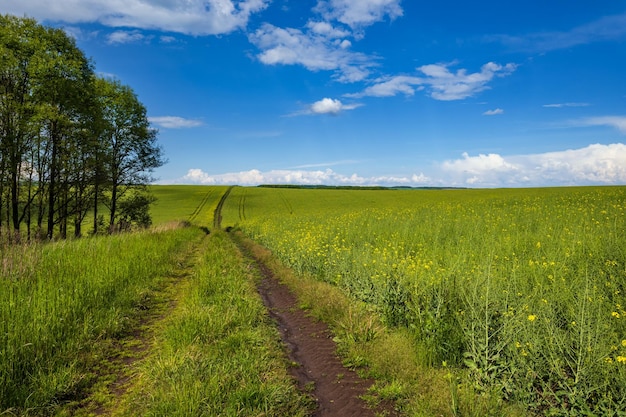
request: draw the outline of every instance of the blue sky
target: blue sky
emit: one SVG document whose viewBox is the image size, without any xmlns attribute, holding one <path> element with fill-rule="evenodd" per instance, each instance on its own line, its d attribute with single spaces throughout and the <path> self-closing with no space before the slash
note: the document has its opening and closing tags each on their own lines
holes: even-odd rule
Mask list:
<svg viewBox="0 0 626 417">
<path fill-rule="evenodd" d="M 161 183 L 228 184 L 255 185 L 261 183 L 490 187 L 511 187 L 626 183 L 626 1 L 576 2 L 562 0 L 514 2 L 486 1 L 310 0 L 7 0 L 0 3 L 0 12 L 33 17 L 42 23 L 64 28 L 94 62 L 97 73 L 115 78 L 132 87 L 145 105 L 169 162 L 154 173 Z"/>
</svg>

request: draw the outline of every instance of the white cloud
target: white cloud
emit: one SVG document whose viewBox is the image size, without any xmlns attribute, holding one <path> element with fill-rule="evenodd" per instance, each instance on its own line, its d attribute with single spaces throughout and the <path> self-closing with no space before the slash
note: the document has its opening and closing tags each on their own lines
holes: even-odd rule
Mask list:
<svg viewBox="0 0 626 417">
<path fill-rule="evenodd" d="M 403 11 L 400 5 L 401 0 L 319 0 L 315 10 L 319 12 L 328 20 L 334 19 L 349 26 L 353 29 L 368 26 L 383 20 L 388 16 L 392 20 L 403 15 Z"/>
<path fill-rule="evenodd" d="M 418 77 L 406 76 L 401 75 L 392 77 L 382 78 L 377 79 L 374 85 L 366 88 L 363 92 L 355 94 L 349 94 L 346 96 L 359 97 L 369 96 L 376 97 L 390 97 L 402 93 L 407 96 L 411 96 L 415 93 L 416 89 L 424 89 L 419 85 L 423 84 L 423 79 Z"/>
<path fill-rule="evenodd" d="M 176 116 L 160 116 L 158 117 L 149 117 L 149 121 L 154 124 L 160 127 L 165 128 L 170 128 L 174 129 L 181 128 L 187 128 L 198 127 L 204 124 L 199 120 L 187 119 Z"/>
<path fill-rule="evenodd" d="M 311 24 L 309 30 L 305 32 L 299 29 L 289 28 L 280 28 L 267 23 L 249 36 L 249 40 L 262 51 L 258 56 L 261 62 L 268 65 L 301 65 L 312 71 L 326 70 L 335 72 L 335 77 L 341 82 L 352 82 L 361 81 L 369 75 L 369 69 L 373 64 L 373 60 L 364 54 L 350 51 L 351 42 L 334 37 L 339 34 L 329 26 L 325 26 L 318 23 Z"/>
<path fill-rule="evenodd" d="M 147 39 L 141 32 L 136 30 L 132 31 L 123 31 L 115 31 L 111 33 L 107 36 L 107 43 L 112 44 L 121 44 L 141 42 Z"/>
<path fill-rule="evenodd" d="M 448 64 L 432 64 L 419 67 L 418 70 L 427 76 L 424 82 L 428 85 L 431 93 L 431 97 L 438 100 L 457 100 L 466 98 L 474 95 L 489 88 L 487 85 L 494 77 L 503 77 L 511 74 L 516 68 L 515 64 L 510 63 L 503 66 L 492 62 L 488 62 L 482 66 L 480 72 L 468 74 L 467 70 L 463 69 L 458 70 L 454 73 L 450 72 Z"/>
<path fill-rule="evenodd" d="M 255 169 L 241 172 L 215 175 L 210 175 L 199 169 L 190 169 L 187 174 L 175 183 L 188 183 L 214 185 L 227 184 L 247 185 L 272 184 L 324 185 L 352 185 L 356 186 L 379 185 L 399 185 L 418 186 L 430 183 L 430 179 L 422 173 L 413 175 L 409 177 L 380 176 L 376 177 L 362 177 L 357 174 L 347 175 L 337 173 L 330 169 L 322 170 L 274 170 L 263 172 Z"/>
<path fill-rule="evenodd" d="M 429 64 L 417 68 L 425 77 L 402 75 L 377 79 L 374 85 L 367 87 L 363 92 L 347 96 L 358 97 L 368 96 L 383 97 L 394 96 L 400 93 L 410 96 L 417 90 L 427 89 L 431 97 L 437 100 L 457 100 L 469 97 L 490 88 L 487 84 L 496 77 L 503 77 L 509 75 L 516 69 L 516 65 L 511 63 L 504 65 L 488 62 L 482 66 L 480 72 L 468 74 L 466 69 L 460 69 L 453 73 L 449 70 L 450 64 Z"/>
<path fill-rule="evenodd" d="M 334 39 L 339 38 L 345 38 L 351 36 L 350 32 L 335 27 L 328 22 L 322 21 L 309 21 L 307 24 L 307 28 L 309 28 L 313 33 L 324 36 L 328 38 Z"/>
<path fill-rule="evenodd" d="M 228 33 L 246 26 L 251 15 L 267 7 L 269 0 L 53 0 L 21 0 L 3 4 L 3 12 L 18 15 L 26 15 L 42 20 L 73 23 L 86 22 L 98 22 L 107 26 L 146 29 L 155 29 L 194 35 L 212 35 Z"/>
<path fill-rule="evenodd" d="M 365 176 L 355 173 L 348 175 L 337 173 L 331 169 L 319 170 L 295 169 L 263 171 L 255 170 L 213 175 L 207 173 L 200 169 L 190 169 L 184 177 L 170 182 L 175 183 L 256 185 L 263 184 L 338 185 L 362 185 L 402 186 L 479 187 L 523 187 L 546 186 L 591 185 L 626 185 L 626 144 L 616 143 L 607 145 L 595 144 L 583 148 L 537 154 L 504 156 L 494 153 L 472 156 L 465 152 L 459 159 L 445 161 L 436 165 L 431 173 L 421 173 L 404 176 Z M 300 168 L 313 168 L 318 165 L 305 165 Z"/>
<path fill-rule="evenodd" d="M 585 107 L 590 105 L 589 103 L 577 102 L 566 102 L 568 103 L 563 103 L 545 104 L 541 107 L 550 108 L 554 108 L 573 107 Z"/>
<path fill-rule="evenodd" d="M 176 38 L 172 36 L 171 36 L 163 35 L 165 36 L 160 36 L 160 38 L 159 38 L 161 42 L 167 44 L 176 42 Z"/>
<path fill-rule="evenodd" d="M 497 154 L 480 154 L 476 156 L 470 156 L 465 152 L 461 159 L 446 161 L 440 165 L 442 179 L 449 185 L 490 187 L 513 186 L 579 185 L 602 184 L 626 184 L 626 145 L 618 143 L 608 145 L 596 144 L 590 145 L 584 148 L 539 154 L 522 155 L 505 157 Z"/>
<path fill-rule="evenodd" d="M 347 110 L 352 110 L 361 106 L 360 104 L 343 104 L 340 100 L 328 98 L 324 98 L 314 103 L 310 107 L 310 113 L 315 114 L 326 114 L 337 115 L 341 112 Z"/>
<path fill-rule="evenodd" d="M 486 111 L 482 114 L 488 116 L 499 115 L 504 113 L 504 110 L 500 108 L 495 108 L 497 109 L 489 110 Z"/>
<path fill-rule="evenodd" d="M 609 126 L 618 129 L 622 133 L 626 134 L 626 116 L 601 116 L 599 117 L 591 117 L 582 119 L 577 121 L 573 123 L 577 125 L 588 126 Z"/>
<path fill-rule="evenodd" d="M 321 15 L 321 19 L 310 19 L 303 29 L 277 27 L 268 23 L 249 35 L 249 41 L 262 51 L 256 56 L 263 63 L 269 65 L 301 65 L 312 71 L 334 71 L 334 78 L 341 82 L 357 82 L 366 79 L 370 74 L 370 68 L 376 65 L 376 58 L 360 53 L 351 51 L 352 43 L 349 37 L 360 39 L 362 35 L 362 28 L 388 17 L 392 19 L 403 15 L 399 0 L 320 0 L 313 10 Z"/>
</svg>

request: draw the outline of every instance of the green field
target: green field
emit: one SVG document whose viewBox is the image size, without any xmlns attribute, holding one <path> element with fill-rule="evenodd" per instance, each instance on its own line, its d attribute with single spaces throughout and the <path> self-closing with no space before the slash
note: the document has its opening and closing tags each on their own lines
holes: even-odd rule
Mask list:
<svg viewBox="0 0 626 417">
<path fill-rule="evenodd" d="M 149 188 L 156 198 L 156 200 L 151 209 L 151 214 L 154 225 L 158 226 L 174 221 L 188 221 L 195 224 L 208 227 L 213 224 L 213 216 L 217 203 L 222 195 L 229 187 L 214 186 L 210 187 L 204 186 L 177 186 L 156 186 Z"/>
<path fill-rule="evenodd" d="M 157 345 L 135 373 L 137 380 L 112 415 L 189 415 L 215 415 L 220 407 L 229 407 L 227 415 L 306 415 L 308 405 L 293 388 L 277 352 L 277 333 L 267 322 L 241 253 L 227 235 L 215 230 L 213 215 L 222 196 L 230 190 L 222 208 L 222 228 L 234 228 L 270 249 L 270 263 L 290 267 L 285 278 L 312 314 L 332 322 L 341 354 L 348 366 L 366 367 L 378 381 L 374 390 L 381 398 L 393 399 L 408 416 L 441 415 L 625 415 L 626 402 L 626 187 L 598 187 L 492 190 L 375 190 L 178 186 L 151 186 L 158 200 L 152 210 L 154 230 L 126 235 L 102 236 L 55 243 L 2 247 L 0 302 L 0 415 L 91 415 L 84 395 L 104 407 L 116 401 L 104 394 L 103 374 L 108 353 L 102 349 L 127 334 L 156 299 L 176 296 L 176 309 L 153 330 Z M 245 381 L 245 389 L 236 389 L 236 381 Z"/>
<path fill-rule="evenodd" d="M 381 316 L 387 327 L 409 329 L 421 365 L 437 368 L 446 366 L 467 371 L 467 379 L 478 391 L 495 392 L 505 399 L 524 404 L 533 411 L 558 415 L 614 415 L 626 411 L 626 187 L 589 187 L 577 188 L 486 190 L 396 190 L 374 191 L 271 188 L 234 188 L 223 209 L 223 224 L 239 227 L 243 232 L 272 250 L 282 261 L 300 274 L 307 274 L 338 287 L 357 300 L 363 301 Z"/>
</svg>

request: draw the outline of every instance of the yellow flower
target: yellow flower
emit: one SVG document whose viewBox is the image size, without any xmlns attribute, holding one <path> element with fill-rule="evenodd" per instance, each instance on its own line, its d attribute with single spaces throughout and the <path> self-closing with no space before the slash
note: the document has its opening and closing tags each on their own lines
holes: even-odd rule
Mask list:
<svg viewBox="0 0 626 417">
<path fill-rule="evenodd" d="M 528 320 L 528 321 L 532 322 L 536 320 L 537 316 L 532 314 L 530 314 L 530 316 L 529 314 L 527 318 Z"/>
<path fill-rule="evenodd" d="M 626 363 L 626 356 L 617 356 L 616 358 L 617 362 L 622 363 Z"/>
<path fill-rule="evenodd" d="M 616 318 L 620 318 L 620 314 L 618 312 L 614 311 L 611 314 L 612 316 Z"/>
<path fill-rule="evenodd" d="M 625 347 L 626 347 L 626 340 L 622 340 L 621 343 L 622 346 Z"/>
<path fill-rule="evenodd" d="M 540 248 L 541 247 L 541 243 L 539 242 L 537 242 L 536 245 L 537 248 Z"/>
</svg>

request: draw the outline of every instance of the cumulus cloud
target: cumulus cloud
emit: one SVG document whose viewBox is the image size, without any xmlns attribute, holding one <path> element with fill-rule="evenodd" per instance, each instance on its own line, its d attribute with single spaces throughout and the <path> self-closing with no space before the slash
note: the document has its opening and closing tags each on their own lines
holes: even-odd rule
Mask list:
<svg viewBox="0 0 626 417">
<path fill-rule="evenodd" d="M 190 169 L 185 176 L 176 182 L 212 185 L 232 184 L 252 186 L 262 184 L 286 184 L 309 185 L 352 185 L 356 186 L 379 185 L 388 186 L 397 185 L 418 186 L 428 184 L 431 180 L 422 173 L 413 175 L 409 177 L 382 176 L 374 177 L 362 177 L 357 174 L 347 175 L 336 173 L 332 169 L 320 170 L 274 170 L 263 172 L 255 169 L 241 172 L 211 175 L 200 169 Z"/>
<path fill-rule="evenodd" d="M 328 98 L 324 98 L 316 102 L 311 105 L 308 114 L 324 114 L 337 115 L 343 111 L 348 110 L 352 110 L 361 106 L 360 104 L 343 104 L 340 100 Z"/>
<path fill-rule="evenodd" d="M 489 110 L 486 111 L 482 114 L 488 116 L 499 115 L 504 113 L 504 110 L 500 108 L 495 108 L 497 109 Z"/>
<path fill-rule="evenodd" d="M 353 42 L 347 38 L 360 39 L 363 35 L 363 28 L 388 17 L 393 19 L 403 15 L 399 0 L 319 0 L 314 10 L 321 15 L 308 21 L 304 28 L 282 28 L 267 23 L 250 35 L 248 40 L 261 50 L 257 57 L 263 63 L 269 65 L 301 65 L 312 71 L 326 70 L 334 72 L 334 78 L 341 82 L 357 82 L 366 79 L 370 74 L 372 67 L 376 65 L 376 58 L 350 50 Z"/>
<path fill-rule="evenodd" d="M 267 7 L 269 0 L 53 0 L 21 0 L 3 4 L 3 12 L 18 15 L 27 15 L 41 20 L 73 23 L 88 22 L 98 22 L 106 26 L 161 30 L 194 35 L 214 35 L 228 33 L 246 26 L 251 15 L 260 11 Z"/>
<path fill-rule="evenodd" d="M 506 157 L 498 154 L 481 154 L 474 156 L 464 153 L 460 159 L 452 160 L 443 162 L 440 167 L 442 178 L 452 185 L 491 187 L 513 186 L 580 185 L 603 184 L 626 184 L 626 145 L 619 143 L 607 145 L 599 144 L 590 145 L 584 148 L 538 154 L 511 156 Z"/>
<path fill-rule="evenodd" d="M 299 168 L 283 170 L 273 170 L 264 172 L 254 169 L 247 171 L 213 175 L 205 172 L 201 169 L 190 169 L 185 176 L 172 182 L 216 185 L 227 184 L 251 185 L 268 184 L 332 185 L 346 185 L 365 186 L 369 185 L 396 186 L 483 187 L 523 187 L 546 186 L 591 185 L 626 185 L 626 145 L 621 143 L 607 144 L 593 144 L 583 148 L 536 154 L 505 156 L 495 153 L 472 155 L 464 153 L 457 159 L 444 161 L 435 165 L 430 173 L 421 173 L 404 176 L 365 176 L 354 173 L 350 175 L 341 174 L 330 169 L 308 170 L 303 168 L 314 168 L 318 165 L 306 165 Z"/>
<path fill-rule="evenodd" d="M 181 117 L 175 116 L 159 116 L 157 117 L 149 117 L 149 120 L 151 123 L 163 128 L 168 128 L 173 129 L 198 127 L 204 124 L 199 120 L 187 119 Z"/>
<path fill-rule="evenodd" d="M 335 72 L 335 77 L 341 82 L 354 82 L 364 80 L 369 74 L 369 68 L 374 65 L 373 59 L 362 53 L 354 52 L 349 49 L 351 45 L 350 41 L 336 37 L 341 33 L 329 26 L 319 23 L 309 23 L 309 29 L 305 31 L 293 28 L 280 28 L 267 23 L 248 36 L 249 40 L 262 51 L 257 56 L 261 62 L 268 65 L 301 65 L 312 71 L 326 70 Z"/>
<path fill-rule="evenodd" d="M 403 11 L 400 5 L 401 0 L 319 0 L 315 10 L 319 12 L 328 20 L 336 20 L 349 26 L 353 29 L 368 26 L 383 20 L 388 17 L 392 20 L 403 15 Z"/>
<path fill-rule="evenodd" d="M 411 97 L 416 91 L 426 89 L 432 98 L 445 101 L 465 99 L 489 88 L 488 83 L 497 77 L 503 77 L 511 74 L 517 66 L 511 63 L 505 65 L 489 62 L 482 66 L 480 72 L 468 74 L 466 69 L 460 69 L 452 73 L 449 68 L 453 64 L 431 64 L 422 66 L 416 69 L 424 76 L 411 76 L 403 75 L 379 78 L 374 84 L 366 88 L 363 92 L 348 95 L 354 97 L 362 97 L 366 96 L 383 97 L 394 96 L 401 93 Z"/>
</svg>

